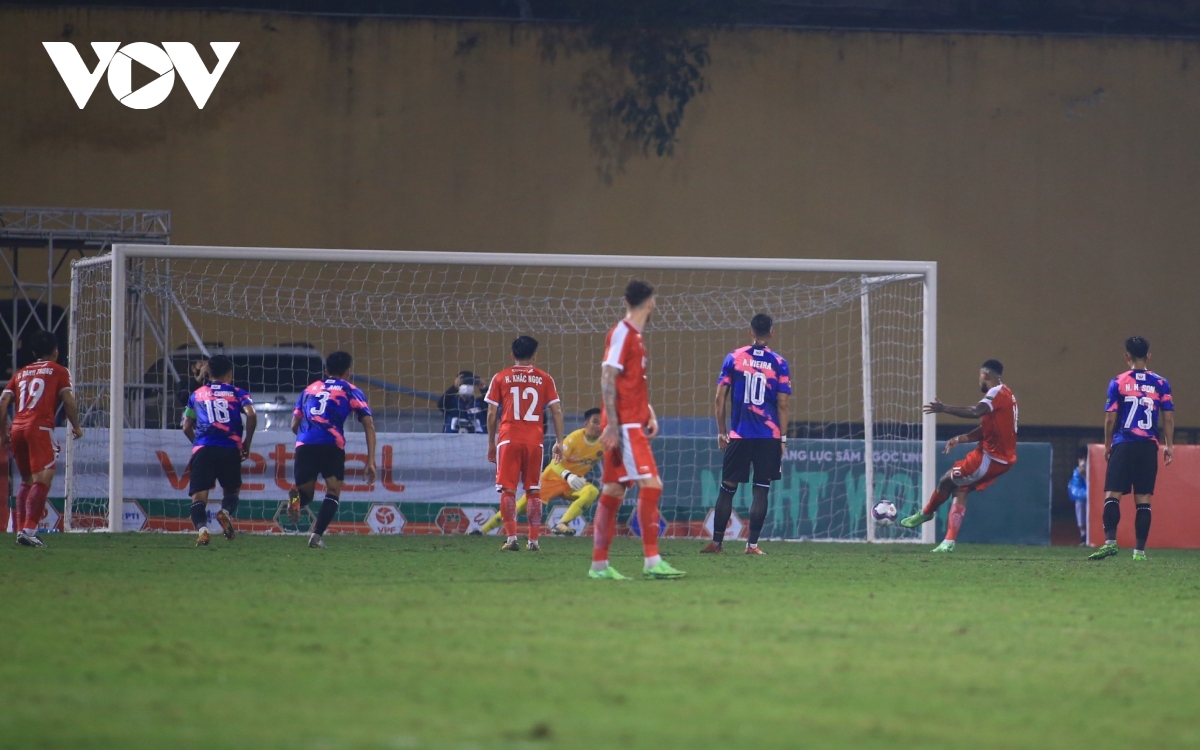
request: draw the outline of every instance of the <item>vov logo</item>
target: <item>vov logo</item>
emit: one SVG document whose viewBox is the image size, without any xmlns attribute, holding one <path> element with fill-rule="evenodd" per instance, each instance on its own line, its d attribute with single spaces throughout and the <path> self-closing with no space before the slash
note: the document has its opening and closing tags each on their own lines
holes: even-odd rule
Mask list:
<svg viewBox="0 0 1200 750">
<path fill-rule="evenodd" d="M 121 42 L 92 42 L 91 46 L 99 60 L 94 70 L 89 70 L 74 45 L 69 42 L 44 42 L 44 46 L 70 93 L 81 111 L 86 105 L 106 70 L 110 90 L 120 103 L 132 109 L 150 109 L 163 102 L 173 89 L 177 72 L 199 109 L 204 107 L 238 47 L 239 42 L 211 42 L 210 46 L 219 61 L 211 73 L 192 44 L 183 42 L 163 42 L 161 46 L 144 42 L 135 42 L 121 46 Z M 159 75 L 156 79 L 136 90 L 132 90 L 132 66 L 135 61 Z"/>
</svg>

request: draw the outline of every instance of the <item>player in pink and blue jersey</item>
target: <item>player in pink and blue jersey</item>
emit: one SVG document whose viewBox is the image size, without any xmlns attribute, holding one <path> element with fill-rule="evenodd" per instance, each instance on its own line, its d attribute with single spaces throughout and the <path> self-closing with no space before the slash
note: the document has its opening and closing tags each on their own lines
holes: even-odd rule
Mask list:
<svg viewBox="0 0 1200 750">
<path fill-rule="evenodd" d="M 223 491 L 222 506 L 217 519 L 226 538 L 231 540 L 236 536 L 232 520 L 236 515 L 241 484 L 241 462 L 248 457 L 257 419 L 249 393 L 233 384 L 235 370 L 231 359 L 223 355 L 216 355 L 208 360 L 209 383 L 200 387 L 190 397 L 184 415 L 182 430 L 194 446 L 189 468 L 190 472 L 191 520 L 198 533 L 197 546 L 206 546 L 211 542 L 207 526 L 207 504 L 209 492 L 220 482 Z"/>
<path fill-rule="evenodd" d="M 313 502 L 316 479 L 323 478 L 326 485 L 326 493 L 309 540 L 309 548 L 324 548 L 323 535 L 337 511 L 345 475 L 345 421 L 353 414 L 357 415 L 364 429 L 367 446 L 366 478 L 369 484 L 374 484 L 377 474 L 375 459 L 376 437 L 372 414 L 364 393 L 349 382 L 352 358 L 347 352 L 337 351 L 328 356 L 326 362 L 326 378 L 310 384 L 297 401 L 291 425 L 293 432 L 297 435 L 294 471 L 296 487 L 289 496 L 288 514 L 293 523 L 298 522 L 300 509 Z"/>
<path fill-rule="evenodd" d="M 718 379 L 715 403 L 718 432 L 718 446 L 724 453 L 722 479 L 714 515 L 713 540 L 702 552 L 720 554 L 726 527 L 732 512 L 732 501 L 739 484 L 750 481 L 750 469 L 754 470 L 753 499 L 750 511 L 750 528 L 746 554 L 765 554 L 757 545 L 766 516 L 770 484 L 780 478 L 782 458 L 788 425 L 788 398 L 791 393 L 789 366 L 784 358 L 769 348 L 768 343 L 772 335 L 773 319 L 765 314 L 756 314 L 750 322 L 751 345 L 737 349 L 725 357 Z M 731 400 L 732 428 L 726 429 L 726 399 Z"/>
<path fill-rule="evenodd" d="M 1151 523 L 1151 501 L 1157 478 L 1160 431 L 1163 442 L 1164 463 L 1168 465 L 1173 461 L 1174 403 L 1169 381 L 1146 368 L 1150 358 L 1148 340 L 1135 335 L 1125 342 L 1125 360 L 1131 369 L 1114 378 L 1109 385 L 1105 409 L 1105 455 L 1107 462 L 1105 485 L 1106 499 L 1103 511 L 1103 523 L 1106 541 L 1089 559 L 1100 560 L 1118 553 L 1116 537 L 1120 516 L 1120 497 L 1133 491 L 1136 507 L 1134 560 L 1145 560 L 1145 547 Z M 1162 423 L 1159 427 L 1160 411 Z"/>
</svg>

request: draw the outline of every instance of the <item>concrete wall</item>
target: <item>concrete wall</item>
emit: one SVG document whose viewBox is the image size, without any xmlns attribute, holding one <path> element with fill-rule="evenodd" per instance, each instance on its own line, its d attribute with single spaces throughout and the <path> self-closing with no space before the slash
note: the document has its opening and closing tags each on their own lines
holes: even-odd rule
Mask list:
<svg viewBox="0 0 1200 750">
<path fill-rule="evenodd" d="M 1120 367 L 1123 337 L 1138 331 L 1153 340 L 1156 367 L 1176 384 L 1183 424 L 1191 424 L 1188 394 L 1200 390 L 1200 355 L 1191 306 L 1200 260 L 1194 248 L 1200 228 L 1200 43 L 1141 39 L 845 33 L 769 30 L 714 34 L 708 90 L 689 106 L 673 158 L 635 158 L 609 184 L 599 177 L 585 117 L 575 107 L 581 79 L 604 64 L 588 54 L 543 58 L 543 35 L 562 31 L 530 25 L 318 18 L 286 15 L 0 8 L 0 204 L 171 208 L 176 243 L 558 252 L 916 259 L 938 260 L 941 272 L 940 395 L 951 403 L 975 399 L 975 367 L 988 356 L 1004 360 L 1026 424 L 1098 423 L 1105 384 Z M 241 47 L 206 108 L 199 112 L 181 86 L 157 109 L 135 112 L 115 102 L 103 80 L 86 109 L 78 111 L 40 45 L 53 41 L 241 41 Z"/>
</svg>

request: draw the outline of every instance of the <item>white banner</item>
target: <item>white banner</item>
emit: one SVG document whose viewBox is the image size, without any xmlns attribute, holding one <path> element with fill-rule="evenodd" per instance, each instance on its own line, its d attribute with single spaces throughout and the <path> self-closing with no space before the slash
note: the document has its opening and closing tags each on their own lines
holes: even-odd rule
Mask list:
<svg viewBox="0 0 1200 750">
<path fill-rule="evenodd" d="M 366 445 L 363 433 L 347 434 L 346 480 L 341 501 L 380 503 L 417 502 L 458 505 L 496 504 L 495 467 L 486 460 L 487 435 L 469 434 L 378 434 L 376 461 L 379 475 L 375 484 L 369 486 L 365 481 Z M 186 497 L 190 475 L 188 468 L 192 447 L 179 430 L 126 430 L 125 435 L 124 487 L 126 499 L 165 499 Z M 242 465 L 243 483 L 240 497 L 249 500 L 284 500 L 293 484 L 295 437 L 289 433 L 272 431 L 255 434 L 250 457 Z M 107 430 L 91 429 L 75 447 L 75 497 L 107 497 Z M 56 492 L 63 492 L 62 470 L 55 476 Z"/>
</svg>

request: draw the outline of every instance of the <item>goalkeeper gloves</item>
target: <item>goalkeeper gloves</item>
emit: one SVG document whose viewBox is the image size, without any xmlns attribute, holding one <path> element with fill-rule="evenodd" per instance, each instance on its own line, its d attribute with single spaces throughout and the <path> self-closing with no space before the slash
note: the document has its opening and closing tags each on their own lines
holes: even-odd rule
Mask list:
<svg viewBox="0 0 1200 750">
<path fill-rule="evenodd" d="M 563 479 L 566 481 L 573 491 L 578 491 L 584 488 L 588 481 L 583 477 L 572 473 L 568 471 L 563 471 Z"/>
</svg>

